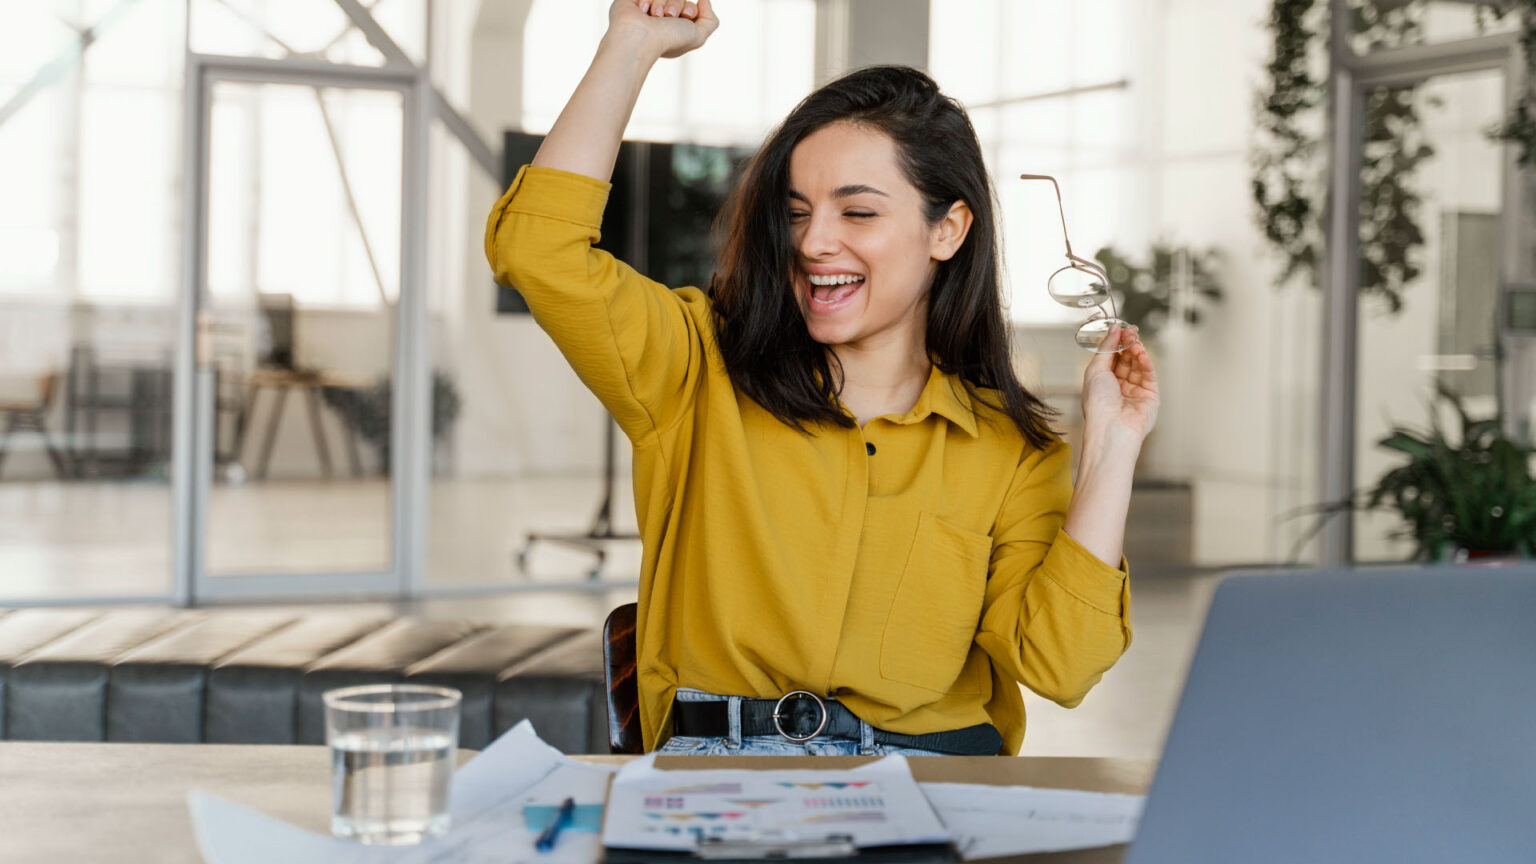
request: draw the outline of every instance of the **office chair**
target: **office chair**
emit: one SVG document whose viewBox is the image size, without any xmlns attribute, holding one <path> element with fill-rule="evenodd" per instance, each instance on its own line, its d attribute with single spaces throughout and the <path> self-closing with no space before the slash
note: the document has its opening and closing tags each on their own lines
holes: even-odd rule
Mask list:
<svg viewBox="0 0 1536 864">
<path fill-rule="evenodd" d="M 609 740 L 611 752 L 621 754 L 639 754 L 644 751 L 638 712 L 638 690 L 636 674 L 636 629 L 637 603 L 628 603 L 616 607 L 605 620 L 603 645 Z"/>
<path fill-rule="evenodd" d="M 57 372 L 48 372 L 39 378 L 39 397 L 34 401 L 0 401 L 0 416 L 4 416 L 6 420 L 3 432 L 0 436 L 0 470 L 3 470 L 6 448 L 12 433 L 24 429 L 38 433 L 43 441 L 57 476 L 63 478 L 68 476 L 68 468 L 60 452 L 56 449 L 46 428 L 46 416 L 54 394 L 59 376 Z"/>
</svg>

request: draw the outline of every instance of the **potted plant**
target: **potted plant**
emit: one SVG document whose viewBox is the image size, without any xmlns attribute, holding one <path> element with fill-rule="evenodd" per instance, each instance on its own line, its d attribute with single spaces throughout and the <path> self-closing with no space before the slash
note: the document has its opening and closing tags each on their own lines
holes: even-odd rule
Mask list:
<svg viewBox="0 0 1536 864">
<path fill-rule="evenodd" d="M 390 432 L 392 393 L 392 380 L 383 376 L 370 388 L 326 388 L 321 392 L 325 401 L 341 418 L 344 424 L 366 442 L 378 450 L 380 472 L 386 471 L 390 463 Z M 439 444 L 447 438 L 460 412 L 462 399 L 452 379 L 442 371 L 434 371 L 432 377 L 433 388 L 431 430 L 434 444 Z"/>
<path fill-rule="evenodd" d="M 1121 318 L 1137 325 L 1141 339 L 1151 341 L 1174 314 L 1179 314 L 1188 325 L 1198 325 L 1202 319 L 1201 303 L 1222 301 L 1223 291 L 1215 276 L 1220 256 L 1215 250 L 1199 252 L 1186 248 L 1178 248 L 1164 241 L 1152 244 L 1146 263 L 1140 263 L 1111 245 L 1099 249 L 1094 256 L 1104 269 Z M 1186 260 L 1191 292 L 1190 300 L 1176 311 L 1174 302 L 1175 276 Z"/>
<path fill-rule="evenodd" d="M 1457 560 L 1495 556 L 1529 557 L 1536 534 L 1536 482 L 1529 467 L 1534 450 L 1503 435 L 1499 417 L 1474 420 L 1468 415 L 1459 397 L 1442 386 L 1437 396 L 1453 408 L 1461 428 L 1453 441 L 1436 417 L 1427 431 L 1395 426 L 1377 445 L 1406 456 L 1408 461 L 1384 474 L 1356 505 L 1360 509 L 1396 512 L 1407 524 L 1397 536 L 1409 537 L 1415 542 L 1414 560 Z"/>
</svg>

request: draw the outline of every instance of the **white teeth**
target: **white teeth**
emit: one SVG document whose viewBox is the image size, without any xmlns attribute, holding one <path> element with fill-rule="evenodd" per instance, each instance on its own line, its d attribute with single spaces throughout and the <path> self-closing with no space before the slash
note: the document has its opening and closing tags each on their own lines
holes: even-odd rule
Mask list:
<svg viewBox="0 0 1536 864">
<path fill-rule="evenodd" d="M 847 284 L 855 282 L 863 281 L 864 277 L 859 275 L 845 274 L 826 276 L 808 274 L 809 281 L 814 285 L 821 286 L 829 286 Z"/>
</svg>

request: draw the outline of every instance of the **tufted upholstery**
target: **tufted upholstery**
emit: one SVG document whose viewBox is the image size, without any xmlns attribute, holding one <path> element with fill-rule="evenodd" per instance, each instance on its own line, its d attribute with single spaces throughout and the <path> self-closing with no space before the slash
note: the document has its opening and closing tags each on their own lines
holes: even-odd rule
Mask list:
<svg viewBox="0 0 1536 864">
<path fill-rule="evenodd" d="M 0 610 L 0 738 L 44 740 L 253 743 L 323 743 L 323 691 L 361 683 L 406 681 L 453 686 L 464 692 L 460 746 L 479 748 L 524 717 L 532 719 L 542 738 L 566 752 L 603 752 L 608 748 L 600 647 L 596 633 L 573 628 L 286 612 L 120 609 L 104 612 L 63 609 Z"/>
</svg>

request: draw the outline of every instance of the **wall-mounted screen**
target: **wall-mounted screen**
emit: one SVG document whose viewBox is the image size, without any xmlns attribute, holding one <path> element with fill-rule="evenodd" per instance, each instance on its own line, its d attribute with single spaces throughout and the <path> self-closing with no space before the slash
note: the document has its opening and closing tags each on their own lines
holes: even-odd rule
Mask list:
<svg viewBox="0 0 1536 864">
<path fill-rule="evenodd" d="M 699 145 L 626 141 L 622 144 L 613 177 L 613 187 L 604 215 L 599 246 L 649 277 L 670 287 L 707 286 L 715 265 L 716 247 L 713 229 L 716 216 L 739 179 L 753 150 Z M 504 136 L 503 178 L 508 184 L 522 165 L 531 162 L 543 137 L 508 131 Z M 496 312 L 504 314 L 527 313 L 528 307 L 516 290 L 497 286 Z"/>
</svg>

